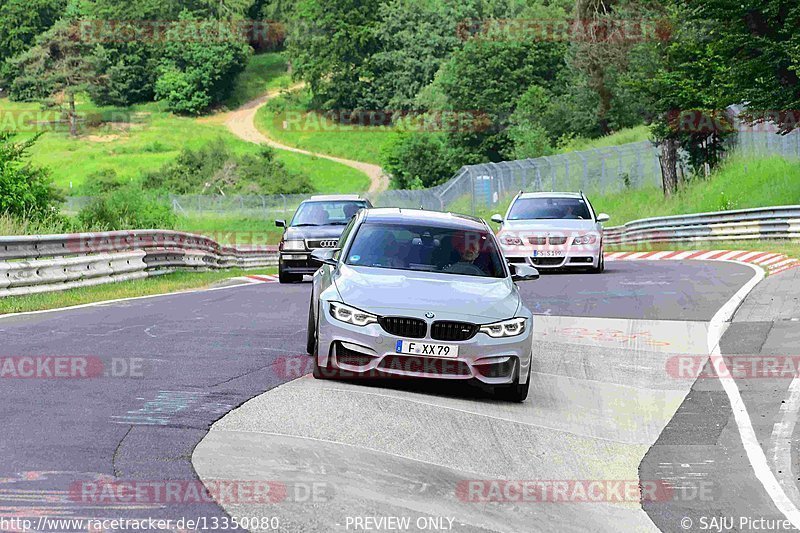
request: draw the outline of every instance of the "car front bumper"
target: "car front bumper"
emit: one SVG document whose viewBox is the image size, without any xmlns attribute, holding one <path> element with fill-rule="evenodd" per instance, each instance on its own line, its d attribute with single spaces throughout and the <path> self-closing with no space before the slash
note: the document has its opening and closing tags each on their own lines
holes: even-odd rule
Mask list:
<svg viewBox="0 0 800 533">
<path fill-rule="evenodd" d="M 428 324 L 428 335 L 422 339 L 413 339 L 396 336 L 387 332 L 378 324 L 359 327 L 334 319 L 327 310 L 328 304 L 323 303 L 320 310 L 318 363 L 321 368 L 334 370 L 345 377 L 412 377 L 457 380 L 476 380 L 489 385 L 500 385 L 513 383 L 518 377 L 520 383 L 526 383 L 531 363 L 533 318 L 529 315 L 525 332 L 515 337 L 494 339 L 483 333 L 477 333 L 471 340 L 456 342 L 430 339 L 430 320 Z M 396 345 L 401 340 L 460 346 L 458 358 L 442 358 L 397 354 Z M 403 316 L 425 319 L 410 312 L 404 312 Z M 436 320 L 449 320 L 445 316 Z"/>
<path fill-rule="evenodd" d="M 281 252 L 279 260 L 279 270 L 288 274 L 309 275 L 313 275 L 318 270 L 320 265 L 311 261 L 310 256 L 310 252 Z"/>
<path fill-rule="evenodd" d="M 502 250 L 507 260 L 511 263 L 524 263 L 539 269 L 586 268 L 598 268 L 601 262 L 602 250 L 601 245 L 588 246 L 590 245 L 576 246 L 565 245 L 561 246 L 523 247 L 503 246 Z M 542 256 L 538 254 L 552 254 L 556 256 Z"/>
</svg>

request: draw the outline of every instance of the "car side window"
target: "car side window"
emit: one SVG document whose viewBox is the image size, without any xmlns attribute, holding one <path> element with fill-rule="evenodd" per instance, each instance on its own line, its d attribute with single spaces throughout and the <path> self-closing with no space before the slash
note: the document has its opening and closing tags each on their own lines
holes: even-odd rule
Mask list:
<svg viewBox="0 0 800 533">
<path fill-rule="evenodd" d="M 356 219 L 358 217 L 353 217 L 345 228 L 339 240 L 339 250 L 335 252 L 333 256 L 337 261 L 340 259 L 342 251 L 355 225 Z"/>
</svg>

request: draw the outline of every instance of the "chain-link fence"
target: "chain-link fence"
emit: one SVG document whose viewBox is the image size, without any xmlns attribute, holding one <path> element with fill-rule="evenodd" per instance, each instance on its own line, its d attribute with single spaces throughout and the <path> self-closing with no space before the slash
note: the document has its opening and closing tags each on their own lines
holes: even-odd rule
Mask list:
<svg viewBox="0 0 800 533">
<path fill-rule="evenodd" d="M 367 195 L 375 206 L 416 208 L 477 214 L 485 214 L 487 210 L 503 208 L 518 191 L 584 191 L 587 195 L 661 186 L 661 174 L 657 148 L 649 141 L 628 144 L 529 159 L 465 166 L 449 181 L 433 188 L 417 190 L 390 190 L 374 195 Z M 291 218 L 298 205 L 310 195 L 242 196 L 186 195 L 170 197 L 175 211 L 181 215 L 211 217 L 247 217 L 269 219 Z M 784 135 L 758 131 L 742 131 L 736 136 L 735 151 L 753 157 L 776 155 L 800 158 L 800 132 Z M 91 199 L 70 196 L 64 211 L 75 213 Z"/>
</svg>

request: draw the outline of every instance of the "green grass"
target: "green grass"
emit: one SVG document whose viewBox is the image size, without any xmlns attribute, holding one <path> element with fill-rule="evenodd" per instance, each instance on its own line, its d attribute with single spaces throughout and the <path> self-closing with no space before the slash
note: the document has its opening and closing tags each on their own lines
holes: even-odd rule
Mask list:
<svg viewBox="0 0 800 533">
<path fill-rule="evenodd" d="M 150 278 L 68 290 L 58 292 L 0 298 L 0 315 L 4 314 L 43 310 L 80 305 L 111 300 L 169 293 L 208 287 L 217 282 L 238 276 L 256 274 L 275 274 L 275 269 L 244 270 L 240 269 L 232 269 L 223 271 L 195 272 L 176 272 Z"/>
<path fill-rule="evenodd" d="M 644 141 L 650 139 L 650 132 L 649 127 L 645 125 L 641 125 L 633 128 L 626 128 L 612 134 L 598 138 L 590 139 L 579 137 L 571 139 L 559 148 L 558 153 L 565 153 L 569 152 L 616 146 L 629 143 Z"/>
<path fill-rule="evenodd" d="M 179 217 L 176 230 L 205 235 L 223 244 L 236 245 L 277 245 L 282 235 L 283 229 L 275 227 L 273 219 L 227 216 L 220 216 L 208 214 L 201 216 L 185 216 Z M 290 219 L 293 213 L 289 213 L 285 216 L 281 216 L 278 218 Z"/>
<path fill-rule="evenodd" d="M 376 164 L 380 164 L 382 148 L 392 139 L 393 128 L 380 126 L 336 125 L 331 121 L 315 113 L 308 112 L 308 92 L 304 90 L 290 97 L 283 96 L 260 109 L 256 116 L 256 127 L 266 135 L 284 144 L 313 152 Z"/>
<path fill-rule="evenodd" d="M 798 162 L 776 157 L 756 159 L 735 156 L 723 163 L 710 179 L 697 179 L 687 184 L 672 198 L 665 199 L 660 189 L 652 188 L 625 191 L 617 194 L 594 196 L 591 199 L 595 209 L 612 215 L 612 225 L 619 225 L 632 220 L 650 217 L 770 206 L 800 204 L 800 166 Z"/>
<path fill-rule="evenodd" d="M 291 83 L 291 78 L 287 71 L 287 59 L 283 52 L 277 53 L 265 53 L 252 56 L 249 61 L 247 66 L 237 79 L 233 92 L 224 105 L 230 109 L 236 108 L 249 101 L 254 99 L 270 90 L 289 87 Z"/>
</svg>

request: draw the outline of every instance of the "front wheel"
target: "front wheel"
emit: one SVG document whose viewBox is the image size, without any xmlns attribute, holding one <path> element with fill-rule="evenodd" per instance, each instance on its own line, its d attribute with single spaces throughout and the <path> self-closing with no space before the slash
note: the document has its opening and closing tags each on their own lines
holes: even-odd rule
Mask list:
<svg viewBox="0 0 800 533">
<path fill-rule="evenodd" d="M 605 267 L 604 254 L 601 249 L 598 265 L 595 269 L 593 266 L 590 270 L 591 273 L 599 274 L 604 272 Z"/>
<path fill-rule="evenodd" d="M 308 322 L 307 329 L 307 353 L 310 355 L 315 355 L 317 351 L 317 342 L 316 321 L 314 320 L 313 309 L 313 298 L 309 308 Z"/>
<path fill-rule="evenodd" d="M 532 362 L 529 363 L 528 378 L 524 384 L 519 383 L 519 377 L 517 377 L 516 382 L 510 385 L 499 386 L 495 390 L 495 396 L 499 399 L 516 403 L 523 403 L 527 398 L 529 393 L 530 381 L 530 377 Z"/>
</svg>

